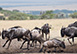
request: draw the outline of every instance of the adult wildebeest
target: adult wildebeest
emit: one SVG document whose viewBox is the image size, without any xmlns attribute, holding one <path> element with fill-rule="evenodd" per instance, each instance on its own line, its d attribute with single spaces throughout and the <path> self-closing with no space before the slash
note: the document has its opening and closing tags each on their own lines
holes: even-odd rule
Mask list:
<svg viewBox="0 0 77 54">
<path fill-rule="evenodd" d="M 20 26 L 16 26 L 12 27 L 7 30 L 2 29 L 2 36 L 6 37 L 5 36 L 7 35 L 4 34 L 6 34 L 12 30 L 19 28 L 23 28 Z M 19 37 L 18 40 L 19 42 Z"/>
<path fill-rule="evenodd" d="M 68 27 L 77 27 L 77 21 L 76 21 L 73 23 L 68 25 Z"/>
<path fill-rule="evenodd" d="M 57 47 L 61 50 L 60 47 L 64 49 L 65 49 L 66 46 L 65 45 L 64 41 L 59 40 L 55 38 L 52 39 L 44 42 L 42 47 L 40 51 L 38 52 L 42 52 L 44 49 L 44 53 L 47 49 L 48 48 L 55 48 L 55 52 Z"/>
<path fill-rule="evenodd" d="M 9 30 L 3 30 L 2 33 L 2 39 L 8 38 L 7 39 L 7 40 L 3 46 L 3 47 L 7 44 L 8 40 L 9 42 L 7 49 L 8 49 L 10 45 L 12 40 L 16 38 L 20 40 L 21 39 L 23 39 L 23 36 L 27 36 L 26 37 L 25 41 L 28 37 L 29 39 L 28 33 L 30 33 L 30 30 L 22 28 L 13 28 Z"/>
<path fill-rule="evenodd" d="M 45 37 L 47 41 L 47 34 L 49 34 L 48 39 L 50 38 L 50 30 L 48 29 L 51 29 L 51 25 L 50 27 L 48 23 L 45 24 L 41 27 L 42 31 L 42 33 L 43 37 L 45 32 Z"/>
<path fill-rule="evenodd" d="M 69 40 L 70 39 L 72 38 L 73 45 L 74 43 L 74 37 L 77 37 L 77 27 L 65 27 L 67 28 L 63 27 L 61 29 L 61 37 L 65 37 L 63 36 L 65 35 L 69 37 L 68 39 L 69 43 L 72 44 Z"/>
<path fill-rule="evenodd" d="M 41 43 L 44 42 L 42 34 L 42 30 L 40 28 L 36 27 L 32 30 L 31 29 L 32 38 L 32 42 L 34 45 L 34 40 L 36 45 L 37 40 L 40 44 L 41 47 Z"/>
</svg>

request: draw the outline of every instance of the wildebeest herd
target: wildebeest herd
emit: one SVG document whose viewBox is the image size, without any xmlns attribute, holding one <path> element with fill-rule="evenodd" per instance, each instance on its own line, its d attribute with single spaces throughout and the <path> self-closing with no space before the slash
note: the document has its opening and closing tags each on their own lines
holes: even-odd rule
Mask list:
<svg viewBox="0 0 77 54">
<path fill-rule="evenodd" d="M 23 28 L 20 26 L 15 26 L 8 29 L 7 30 L 3 29 L 2 28 L 2 32 L 0 32 L 0 35 L 2 35 L 2 39 L 7 39 L 3 46 L 1 47 L 5 47 L 5 46 L 8 42 L 8 46 L 7 49 L 9 49 L 9 47 L 13 39 L 17 39 L 17 41 L 19 41 L 23 40 L 23 42 L 20 48 L 21 50 L 25 42 L 27 42 L 27 49 L 29 50 L 30 47 L 36 47 L 38 41 L 40 43 L 39 47 L 41 47 L 41 48 L 39 52 L 43 52 L 41 51 L 46 52 L 47 48 L 54 48 L 56 52 L 56 48 L 59 48 L 61 52 L 61 48 L 65 49 L 66 47 L 65 42 L 64 44 L 64 40 L 59 40 L 55 38 L 51 39 L 50 38 L 50 33 L 51 25 L 50 25 L 47 23 L 45 24 L 41 27 L 42 28 L 36 27 L 31 30 Z M 60 31 L 61 31 L 61 37 L 64 37 L 64 35 L 68 36 L 68 39 L 67 39 L 71 45 L 74 45 L 74 41 L 74 37 L 77 37 L 77 21 L 69 25 L 67 26 L 69 27 L 62 27 Z M 72 41 L 73 43 L 71 43 L 69 39 L 71 39 L 72 37 Z M 45 36 L 46 39 L 44 39 Z"/>
</svg>

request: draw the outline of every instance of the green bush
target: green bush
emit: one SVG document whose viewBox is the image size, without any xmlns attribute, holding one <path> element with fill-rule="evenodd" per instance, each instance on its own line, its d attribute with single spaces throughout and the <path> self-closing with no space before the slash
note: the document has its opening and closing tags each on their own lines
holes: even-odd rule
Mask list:
<svg viewBox="0 0 77 54">
<path fill-rule="evenodd" d="M 48 11 L 47 11 L 41 15 L 41 19 L 52 19 L 53 18 L 55 14 L 54 15 L 52 10 Z"/>
<path fill-rule="evenodd" d="M 77 12 L 76 12 L 72 14 L 71 13 L 70 17 L 75 18 L 77 18 Z"/>
</svg>

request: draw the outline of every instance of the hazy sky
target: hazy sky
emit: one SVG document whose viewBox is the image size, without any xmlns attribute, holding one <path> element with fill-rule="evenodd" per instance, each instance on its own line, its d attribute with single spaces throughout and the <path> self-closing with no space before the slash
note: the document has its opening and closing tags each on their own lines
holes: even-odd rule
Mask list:
<svg viewBox="0 0 77 54">
<path fill-rule="evenodd" d="M 37 6 L 35 7 L 39 6 L 42 7 L 40 6 L 47 7 L 48 6 L 52 8 L 53 7 L 55 7 L 57 10 L 56 6 L 57 7 L 63 8 L 62 7 L 64 8 L 68 8 L 69 6 L 69 9 L 73 7 L 75 10 L 77 5 L 77 0 L 0 0 L 0 7 L 6 8 L 10 8 L 23 7 L 32 7 Z M 63 6 L 64 6 L 65 7 L 63 7 Z M 70 6 L 71 6 L 72 7 L 70 7 Z"/>
<path fill-rule="evenodd" d="M 77 2 L 77 0 L 0 0 L 0 3 L 40 3 L 53 4 L 62 4 L 60 5 L 65 4 L 76 4 Z"/>
</svg>

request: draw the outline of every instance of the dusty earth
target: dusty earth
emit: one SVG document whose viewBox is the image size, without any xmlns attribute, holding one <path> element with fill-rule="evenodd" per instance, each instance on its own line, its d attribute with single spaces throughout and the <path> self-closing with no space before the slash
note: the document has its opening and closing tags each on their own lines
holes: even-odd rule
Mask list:
<svg viewBox="0 0 77 54">
<path fill-rule="evenodd" d="M 1 24 L 0 29 L 1 32 L 2 28 L 3 28 L 7 29 L 13 26 L 20 25 L 18 26 L 22 26 L 22 27 L 31 29 L 35 27 L 36 26 L 40 27 L 46 23 L 48 23 L 52 25 L 51 34 L 50 32 L 51 37 L 49 38 L 53 39 L 51 38 L 56 38 L 61 39 L 59 40 L 65 39 L 66 48 L 65 48 L 63 52 L 56 51 L 58 52 L 56 53 L 77 53 L 77 38 L 75 38 L 75 43 L 72 47 L 68 42 L 67 40 L 68 36 L 67 38 L 65 37 L 66 38 L 61 38 L 60 34 L 60 30 L 62 26 L 68 26 L 68 24 L 72 23 L 76 21 L 77 21 L 77 19 L 51 19 L 53 20 L 49 19 L 51 20 L 29 20 L 17 21 L 0 21 L 0 26 Z M 3 48 L 2 46 L 5 42 L 6 40 L 1 39 L 1 35 L 0 38 L 0 54 L 3 53 L 1 54 L 7 53 L 5 54 L 9 54 L 13 53 L 11 54 L 18 53 L 39 53 L 39 50 L 42 49 L 37 46 L 37 48 L 31 47 L 30 46 L 30 50 L 27 50 L 26 47 L 26 42 L 24 45 L 22 49 L 19 49 L 23 41 L 17 41 L 16 39 L 12 41 L 11 45 L 10 45 L 9 49 L 6 49 L 8 45 L 8 44 Z M 52 49 L 48 52 L 54 53 L 53 49 Z M 40 23 L 38 22 L 40 21 Z M 57 48 L 57 50 L 58 50 L 58 49 Z"/>
</svg>

